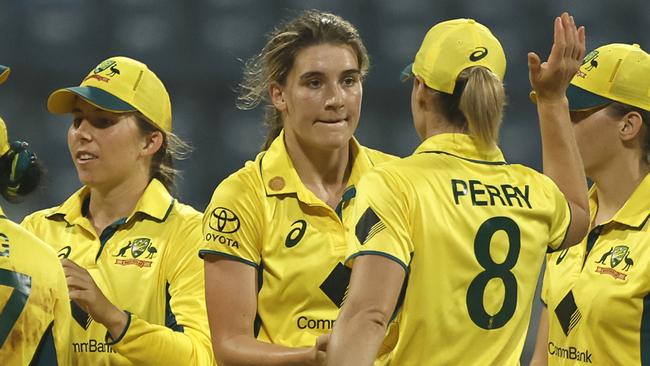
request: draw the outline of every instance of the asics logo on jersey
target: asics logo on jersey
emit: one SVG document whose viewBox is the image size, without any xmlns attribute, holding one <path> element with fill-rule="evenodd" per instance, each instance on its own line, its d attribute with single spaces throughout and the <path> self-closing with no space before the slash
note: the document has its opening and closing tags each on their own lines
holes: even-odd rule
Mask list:
<svg viewBox="0 0 650 366">
<path fill-rule="evenodd" d="M 70 247 L 69 245 L 62 248 L 58 251 L 58 257 L 62 259 L 68 258 L 70 256 L 71 250 L 71 245 Z"/>
<path fill-rule="evenodd" d="M 618 265 L 624 262 L 625 264 L 621 269 L 621 271 L 628 271 L 634 264 L 633 259 L 629 257 L 631 253 L 628 246 L 623 245 L 612 247 L 606 252 L 602 254 L 600 258 L 596 263 L 606 265 L 606 261 L 608 257 L 610 258 L 609 267 L 597 266 L 596 271 L 597 273 L 609 275 L 618 280 L 625 280 L 628 275 L 615 269 Z"/>
<path fill-rule="evenodd" d="M 287 248 L 291 248 L 298 244 L 303 237 L 306 231 L 307 225 L 306 220 L 298 220 L 291 224 L 292 230 L 288 234 L 285 240 L 285 245 Z"/>
<path fill-rule="evenodd" d="M 559 255 L 556 261 L 556 265 L 558 265 L 563 261 L 566 256 L 568 252 L 568 248 L 563 250 L 562 250 Z"/>
<path fill-rule="evenodd" d="M 236 214 L 232 211 L 226 208 L 222 207 L 218 207 L 213 210 L 209 219 L 209 226 L 214 230 L 221 233 L 227 234 L 236 232 L 240 226 L 240 222 Z"/>
<path fill-rule="evenodd" d="M 477 47 L 475 51 L 470 54 L 469 59 L 470 61 L 475 62 L 480 60 L 487 56 L 488 52 L 487 48 L 483 47 Z"/>
</svg>

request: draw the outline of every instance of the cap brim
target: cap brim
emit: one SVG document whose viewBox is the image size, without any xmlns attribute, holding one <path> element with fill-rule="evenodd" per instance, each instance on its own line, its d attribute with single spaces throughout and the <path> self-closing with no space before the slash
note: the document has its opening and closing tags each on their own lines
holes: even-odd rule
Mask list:
<svg viewBox="0 0 650 366">
<path fill-rule="evenodd" d="M 10 72 L 10 68 L 6 66 L 0 65 L 0 84 L 4 83 L 7 79 L 9 76 Z"/>
<path fill-rule="evenodd" d="M 603 97 L 576 86 L 571 83 L 567 89 L 566 94 L 569 104 L 569 110 L 574 111 L 586 110 L 602 106 L 609 103 L 613 102 L 613 100 Z"/>
<path fill-rule="evenodd" d="M 47 102 L 48 111 L 55 114 L 60 114 L 69 113 L 73 110 L 75 102 L 77 96 L 82 98 L 89 103 L 96 107 L 106 111 L 119 113 L 136 111 L 137 109 L 128 103 L 99 88 L 88 86 L 80 86 L 76 87 L 71 87 L 57 90 L 50 95 Z"/>
<path fill-rule="evenodd" d="M 405 82 L 414 76 L 412 69 L 413 67 L 413 63 L 412 63 L 408 65 L 401 71 L 400 77 L 400 81 L 403 82 Z"/>
<path fill-rule="evenodd" d="M 599 107 L 612 102 L 612 100 L 600 96 L 570 84 L 566 92 L 570 111 L 574 111 L 587 110 Z M 533 104 L 537 104 L 536 92 L 532 90 L 529 94 L 529 99 Z"/>
</svg>

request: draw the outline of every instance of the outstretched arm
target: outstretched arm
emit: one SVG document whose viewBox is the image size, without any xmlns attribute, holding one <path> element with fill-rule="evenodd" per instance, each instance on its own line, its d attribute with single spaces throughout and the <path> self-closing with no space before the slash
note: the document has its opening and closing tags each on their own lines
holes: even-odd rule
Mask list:
<svg viewBox="0 0 650 366">
<path fill-rule="evenodd" d="M 564 13 L 554 21 L 554 42 L 548 60 L 542 63 L 537 53 L 528 53 L 529 78 L 536 97 L 542 143 L 544 173 L 553 180 L 565 196 L 571 209 L 571 222 L 561 249 L 577 243 L 586 235 L 589 223 L 589 214 L 586 177 L 570 120 L 566 90 L 571 80 L 578 70 L 585 52 L 585 30 L 582 26 L 577 28 L 573 18 L 568 13 Z"/>
</svg>

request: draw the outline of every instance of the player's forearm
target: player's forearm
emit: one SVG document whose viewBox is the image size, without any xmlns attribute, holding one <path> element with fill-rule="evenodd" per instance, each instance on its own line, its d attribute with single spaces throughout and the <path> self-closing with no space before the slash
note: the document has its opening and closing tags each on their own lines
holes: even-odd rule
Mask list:
<svg viewBox="0 0 650 366">
<path fill-rule="evenodd" d="M 567 240 L 570 244 L 577 242 L 585 235 L 588 228 L 588 215 L 589 209 L 588 205 L 587 186 L 582 160 L 577 145 L 569 116 L 568 103 L 566 98 L 550 101 L 538 100 L 537 107 L 540 120 L 540 128 L 542 144 L 544 174 L 552 179 L 565 196 L 571 207 L 572 211 L 572 229 Z"/>
<path fill-rule="evenodd" d="M 349 316 L 343 313 L 336 322 L 327 350 L 327 360 L 326 365 L 331 366 L 353 366 L 372 365 L 376 358 L 379 349 L 386 333 L 387 322 L 382 314 L 374 311 L 361 311 Z"/>
<path fill-rule="evenodd" d="M 139 365 L 201 365 L 214 365 L 214 361 L 208 334 L 185 326 L 184 332 L 177 332 L 165 326 L 148 323 L 134 315 L 130 315 L 129 322 L 121 338 L 113 340 L 112 348 L 133 363 Z"/>
<path fill-rule="evenodd" d="M 243 335 L 221 340 L 217 339 L 213 339 L 215 355 L 219 366 L 293 366 L 316 365 L 315 360 L 315 356 L 313 348 L 295 348 L 282 346 L 260 341 L 250 336 L 243 336 Z"/>
</svg>

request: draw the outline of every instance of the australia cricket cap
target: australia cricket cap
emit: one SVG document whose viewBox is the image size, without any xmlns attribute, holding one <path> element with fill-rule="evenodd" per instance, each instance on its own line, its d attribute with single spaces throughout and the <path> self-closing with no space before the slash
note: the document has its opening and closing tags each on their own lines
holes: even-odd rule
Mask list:
<svg viewBox="0 0 650 366">
<path fill-rule="evenodd" d="M 73 109 L 76 97 L 80 97 L 96 107 L 110 112 L 121 113 L 138 111 L 162 130 L 170 133 L 172 128 L 171 103 L 166 89 L 160 80 L 145 64 L 130 58 L 117 56 L 110 58 L 102 62 L 85 77 L 79 86 L 59 89 L 53 92 L 48 98 L 47 107 L 50 112 L 56 114 L 70 113 Z"/>
<path fill-rule="evenodd" d="M 588 53 L 585 57 L 579 70 L 573 78 L 567 90 L 567 98 L 569 102 L 569 108 L 574 111 L 591 109 L 614 101 L 633 106 L 650 111 L 650 55 L 641 49 L 638 44 L 629 45 L 616 43 L 602 46 Z"/>
<path fill-rule="evenodd" d="M 438 23 L 427 32 L 413 63 L 407 66 L 401 74 L 404 81 L 412 75 L 420 76 L 429 88 L 449 94 L 453 94 L 457 78 L 463 70 L 476 66 L 483 66 L 493 72 L 501 81 L 504 77 L 506 66 L 506 58 L 502 47 L 500 43 L 488 28 L 472 19 L 455 19 Z"/>
</svg>

